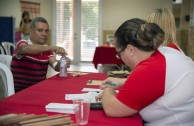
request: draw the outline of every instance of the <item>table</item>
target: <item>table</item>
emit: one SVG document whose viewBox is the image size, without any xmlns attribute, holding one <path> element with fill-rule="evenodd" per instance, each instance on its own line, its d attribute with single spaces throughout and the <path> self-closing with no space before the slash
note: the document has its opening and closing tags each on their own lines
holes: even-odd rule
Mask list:
<svg viewBox="0 0 194 126">
<path fill-rule="evenodd" d="M 106 78 L 106 74 L 100 73 L 90 73 L 88 74 L 83 75 L 76 77 L 69 76 L 66 78 L 59 78 L 58 74 L 48 79 L 28 88 L 9 97 L 0 101 L 0 115 L 5 114 L 12 113 L 43 114 L 47 114 L 52 115 L 58 113 L 46 112 L 45 107 L 48 103 L 54 102 L 61 103 L 72 103 L 72 101 L 69 101 L 65 100 L 65 94 L 77 93 L 75 94 L 81 93 L 81 90 L 85 87 L 89 87 L 94 88 L 99 86 L 96 86 L 86 85 L 87 80 L 102 80 Z M 120 118 L 115 118 L 107 117 L 104 112 L 103 110 L 91 110 L 90 113 L 88 126 L 138 126 L 142 126 L 142 120 L 140 116 L 139 115 L 135 115 L 130 117 Z M 70 114 L 71 117 L 74 122 L 75 120 L 74 114 Z"/>
<path fill-rule="evenodd" d="M 94 54 L 93 61 L 92 61 L 96 69 L 97 69 L 98 64 L 115 64 L 121 65 L 125 64 L 121 61 L 123 60 L 118 59 L 115 57 L 116 53 L 115 47 L 103 46 L 99 46 L 98 48 L 97 46 Z"/>
</svg>

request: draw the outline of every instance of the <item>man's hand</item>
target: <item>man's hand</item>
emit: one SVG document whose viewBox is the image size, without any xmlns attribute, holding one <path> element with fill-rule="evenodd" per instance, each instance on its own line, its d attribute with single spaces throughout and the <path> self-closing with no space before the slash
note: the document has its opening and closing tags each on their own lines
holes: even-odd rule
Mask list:
<svg viewBox="0 0 194 126">
<path fill-rule="evenodd" d="M 53 46 L 53 51 L 57 54 L 63 55 L 63 54 L 67 55 L 67 53 L 64 48 L 56 46 Z"/>
</svg>

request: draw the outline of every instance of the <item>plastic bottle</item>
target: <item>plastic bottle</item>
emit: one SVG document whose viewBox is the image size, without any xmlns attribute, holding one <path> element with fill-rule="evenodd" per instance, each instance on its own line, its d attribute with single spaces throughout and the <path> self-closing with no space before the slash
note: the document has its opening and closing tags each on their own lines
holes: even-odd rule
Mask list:
<svg viewBox="0 0 194 126">
<path fill-rule="evenodd" d="M 60 60 L 60 71 L 59 76 L 62 77 L 67 77 L 67 69 L 66 60 L 66 56 L 64 55 L 63 54 Z"/>
</svg>

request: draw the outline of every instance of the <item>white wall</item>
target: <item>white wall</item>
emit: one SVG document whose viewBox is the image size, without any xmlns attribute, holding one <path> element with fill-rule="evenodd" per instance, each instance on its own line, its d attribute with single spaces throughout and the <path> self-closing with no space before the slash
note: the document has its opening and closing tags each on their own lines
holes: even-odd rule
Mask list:
<svg viewBox="0 0 194 126">
<path fill-rule="evenodd" d="M 16 21 L 16 24 L 15 25 L 17 29 L 19 27 L 19 25 L 21 18 L 22 13 L 20 9 L 20 0 L 0 0 L 0 16 L 11 16 L 15 17 Z M 52 25 L 51 20 L 51 0 L 26 0 L 24 1 L 28 1 L 40 3 L 41 8 L 40 9 L 40 16 L 43 16 L 48 21 L 49 25 Z"/>
<path fill-rule="evenodd" d="M 146 19 L 148 14 L 154 9 L 157 8 L 163 8 L 163 7 L 172 9 L 172 0 L 103 0 L 104 4 L 103 2 L 104 9 L 103 7 L 103 29 L 106 30 L 114 30 L 118 28 L 123 22 L 131 18 L 139 18 Z"/>
<path fill-rule="evenodd" d="M 21 15 L 20 8 L 19 0 L 0 0 L 0 16 L 6 16 L 10 17 L 11 16 L 16 18 L 16 27 L 19 26 L 19 23 L 21 19 Z"/>
<path fill-rule="evenodd" d="M 102 0 L 103 4 L 102 17 L 103 17 L 102 22 L 102 26 L 103 24 L 102 30 L 115 30 L 125 21 L 131 18 L 139 18 L 146 19 L 146 17 L 153 9 L 158 8 L 164 7 L 172 9 L 172 0 Z M 11 16 L 15 17 L 16 21 L 16 29 L 17 27 L 18 29 L 21 18 L 20 1 L 21 0 L 0 0 L 0 16 Z M 52 16 L 52 6 L 53 0 L 27 0 L 25 1 L 38 2 L 40 3 L 40 16 L 46 18 L 50 26 L 51 32 L 52 34 L 52 27 L 53 23 L 52 22 L 52 18 L 55 16 Z"/>
</svg>

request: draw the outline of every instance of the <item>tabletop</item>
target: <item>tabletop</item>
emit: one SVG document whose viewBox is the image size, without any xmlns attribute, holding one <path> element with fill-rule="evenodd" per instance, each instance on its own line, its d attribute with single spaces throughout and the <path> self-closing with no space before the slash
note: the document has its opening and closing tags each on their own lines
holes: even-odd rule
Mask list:
<svg viewBox="0 0 194 126">
<path fill-rule="evenodd" d="M 116 53 L 115 47 L 103 46 L 99 46 L 98 48 L 97 46 L 94 54 L 93 61 L 92 61 L 96 69 L 97 69 L 98 64 L 117 64 L 119 65 L 122 64 L 120 65 L 125 64 L 121 61 L 123 60 L 118 59 L 115 57 Z"/>
<path fill-rule="evenodd" d="M 46 112 L 45 107 L 48 103 L 54 102 L 59 103 L 71 103 L 73 102 L 69 100 L 65 100 L 65 94 L 76 94 L 81 93 L 81 90 L 86 87 L 95 88 L 99 88 L 98 86 L 92 85 L 86 85 L 89 79 L 90 80 L 102 80 L 106 78 L 106 74 L 100 73 L 89 73 L 87 74 L 81 75 L 77 77 L 73 77 L 69 75 L 68 76 L 67 78 L 61 78 L 58 74 L 39 83 L 17 93 L 0 101 L 0 115 L 12 113 L 17 113 L 38 114 L 47 114 L 52 115 L 57 113 L 50 112 Z M 134 126 L 142 126 L 142 120 L 140 116 L 139 115 L 135 115 L 130 117 L 119 118 L 115 118 L 107 117 L 104 112 L 103 110 L 92 110 L 90 111 L 89 120 L 87 126 L 129 126 L 127 125 Z M 71 117 L 74 122 L 75 118 L 74 114 L 70 114 Z"/>
</svg>

